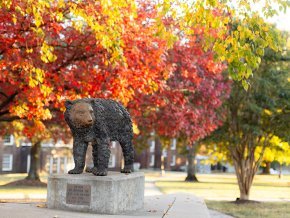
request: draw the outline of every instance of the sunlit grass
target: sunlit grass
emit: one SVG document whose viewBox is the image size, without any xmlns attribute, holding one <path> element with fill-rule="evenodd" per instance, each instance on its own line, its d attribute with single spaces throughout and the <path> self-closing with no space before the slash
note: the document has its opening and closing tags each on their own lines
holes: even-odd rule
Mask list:
<svg viewBox="0 0 290 218">
<path fill-rule="evenodd" d="M 221 201 L 212 201 L 206 200 L 207 207 L 239 218 L 289 218 L 290 216 L 290 202 L 265 202 L 250 204 L 235 204 L 231 202 Z"/>
<path fill-rule="evenodd" d="M 156 185 L 162 192 L 167 194 L 172 193 L 181 192 L 190 193 L 194 194 L 199 197 L 210 200 L 235 200 L 239 195 L 239 190 L 236 179 L 235 175 L 229 174 L 216 174 L 198 175 L 199 183 L 184 182 L 185 175 L 179 174 L 181 175 L 170 176 L 170 174 L 164 177 L 160 177 L 156 179 Z M 277 175 L 256 175 L 251 191 L 251 199 L 255 200 L 264 201 L 272 201 L 290 199 L 290 175 L 285 176 L 280 180 Z"/>
<path fill-rule="evenodd" d="M 15 173 L 11 174 L 1 174 L 0 177 L 0 186 L 1 186 L 14 181 L 24 179 L 26 176 L 27 178 L 27 173 Z M 42 178 L 40 178 L 42 182 L 47 182 L 47 174 L 45 173 L 41 173 L 40 176 Z"/>
</svg>

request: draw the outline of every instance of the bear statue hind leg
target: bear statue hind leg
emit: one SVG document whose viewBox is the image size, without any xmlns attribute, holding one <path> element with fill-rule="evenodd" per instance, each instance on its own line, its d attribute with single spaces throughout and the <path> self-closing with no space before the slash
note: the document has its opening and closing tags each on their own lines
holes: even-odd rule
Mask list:
<svg viewBox="0 0 290 218">
<path fill-rule="evenodd" d="M 131 165 L 125 165 L 123 169 L 122 168 L 121 173 L 125 173 L 125 174 L 133 172 L 133 166 Z"/>
<path fill-rule="evenodd" d="M 93 169 L 92 173 L 97 176 L 107 176 L 108 173 L 107 169 L 101 169 L 93 168 Z"/>
<path fill-rule="evenodd" d="M 126 138 L 122 140 L 121 139 L 120 144 L 122 148 L 124 159 L 125 165 L 123 169 L 122 168 L 121 173 L 129 173 L 133 172 L 134 153 L 134 151 L 131 140 L 130 138 Z"/>
</svg>

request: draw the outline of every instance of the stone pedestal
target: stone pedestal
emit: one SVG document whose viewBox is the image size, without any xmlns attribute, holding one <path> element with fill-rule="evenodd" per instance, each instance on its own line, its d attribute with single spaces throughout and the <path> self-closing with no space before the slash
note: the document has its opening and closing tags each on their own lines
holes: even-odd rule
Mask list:
<svg viewBox="0 0 290 218">
<path fill-rule="evenodd" d="M 127 175 L 116 172 L 109 172 L 107 176 L 102 177 L 87 173 L 75 175 L 68 174 L 62 175 L 52 175 L 48 177 L 47 204 L 48 208 L 59 209 L 71 211 L 77 211 L 94 213 L 105 214 L 119 214 L 136 211 L 143 208 L 144 196 L 144 174 L 140 172 L 135 172 Z"/>
</svg>

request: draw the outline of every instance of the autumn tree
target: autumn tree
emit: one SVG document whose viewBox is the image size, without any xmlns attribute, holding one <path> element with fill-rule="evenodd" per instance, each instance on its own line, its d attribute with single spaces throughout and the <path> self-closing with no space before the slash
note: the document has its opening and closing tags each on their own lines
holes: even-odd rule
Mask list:
<svg viewBox="0 0 290 218">
<path fill-rule="evenodd" d="M 232 162 L 235 168 L 240 192 L 240 200 L 249 200 L 251 186 L 255 175 L 267 150 L 281 150 L 280 146 L 289 141 L 289 126 L 290 122 L 289 117 L 290 106 L 289 97 L 289 63 L 282 61 L 288 59 L 282 54 L 269 49 L 266 51 L 260 67 L 254 74 L 250 81 L 249 89 L 246 91 L 240 83 L 234 82 L 232 86 L 231 96 L 225 105 L 227 112 L 226 120 L 224 120 L 225 124 L 214 133 L 212 137 L 212 144 L 215 145 L 217 150 L 221 152 L 225 152 L 227 156 Z M 273 141 L 277 136 L 280 141 L 278 144 Z"/>
<path fill-rule="evenodd" d="M 133 114 L 137 114 L 134 118 L 140 130 L 140 134 L 146 134 L 154 131 L 158 137 L 164 138 L 171 138 L 176 137 L 182 142 L 184 147 L 189 146 L 188 158 L 189 162 L 187 181 L 196 181 L 194 164 L 194 160 L 198 147 L 197 142 L 201 139 L 209 134 L 221 125 L 221 114 L 216 113 L 229 93 L 229 83 L 222 73 L 226 66 L 221 63 L 214 62 L 214 52 L 204 52 L 202 45 L 204 39 L 202 30 L 195 29 L 196 34 L 192 36 L 176 42 L 171 50 L 168 51 L 167 61 L 174 66 L 173 72 L 160 89 L 151 95 L 145 95 L 140 93 L 137 100 L 130 103 L 129 106 Z"/>
<path fill-rule="evenodd" d="M 136 11 L 132 12 L 130 7 L 123 8 L 124 15 L 118 22 L 117 29 L 122 25 L 122 30 L 116 43 L 122 42 L 122 57 L 119 57 L 119 53 L 105 44 L 113 41 L 103 35 L 101 39 L 95 36 L 94 27 L 89 24 L 87 20 L 78 20 L 80 14 L 71 12 L 70 3 L 55 14 L 58 9 L 56 5 L 45 6 L 47 10 L 36 20 L 36 14 L 31 12 L 27 5 L 15 2 L 7 7 L 1 7 L 0 42 L 0 68 L 1 72 L 0 79 L 0 124 L 7 127 L 7 122 L 21 120 L 32 128 L 24 128 L 24 134 L 33 140 L 39 142 L 45 130 L 41 128 L 33 128 L 35 123 L 46 128 L 45 122 L 54 122 L 58 124 L 52 115 L 53 111 L 57 110 L 64 111 L 62 100 L 84 97 L 114 98 L 126 104 L 134 95 L 135 90 L 145 93 L 152 93 L 159 85 L 170 71 L 166 64 L 164 56 L 167 48 L 167 44 L 164 38 L 157 36 L 156 24 L 148 21 L 156 16 L 157 11 L 154 5 L 140 3 Z M 96 10 L 91 15 L 105 25 L 108 19 L 103 12 L 105 7 L 100 7 L 99 3 L 93 1 L 91 6 Z M 127 12 L 131 15 L 124 16 Z M 79 5 L 81 9 L 85 5 Z M 99 17 L 101 13 L 105 17 Z M 31 149 L 37 153 L 37 149 Z M 152 9 L 147 10 L 148 6 Z"/>
</svg>

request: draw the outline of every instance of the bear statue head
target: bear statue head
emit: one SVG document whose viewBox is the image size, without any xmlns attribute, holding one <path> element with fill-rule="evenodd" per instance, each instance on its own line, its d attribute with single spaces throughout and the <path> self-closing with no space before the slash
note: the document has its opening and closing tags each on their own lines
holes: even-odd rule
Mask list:
<svg viewBox="0 0 290 218">
<path fill-rule="evenodd" d="M 69 122 L 76 128 L 86 128 L 90 127 L 94 124 L 95 120 L 94 112 L 90 101 L 82 100 L 77 100 L 73 101 L 67 100 L 65 103 L 66 110 L 65 114 L 67 122 Z"/>
</svg>

